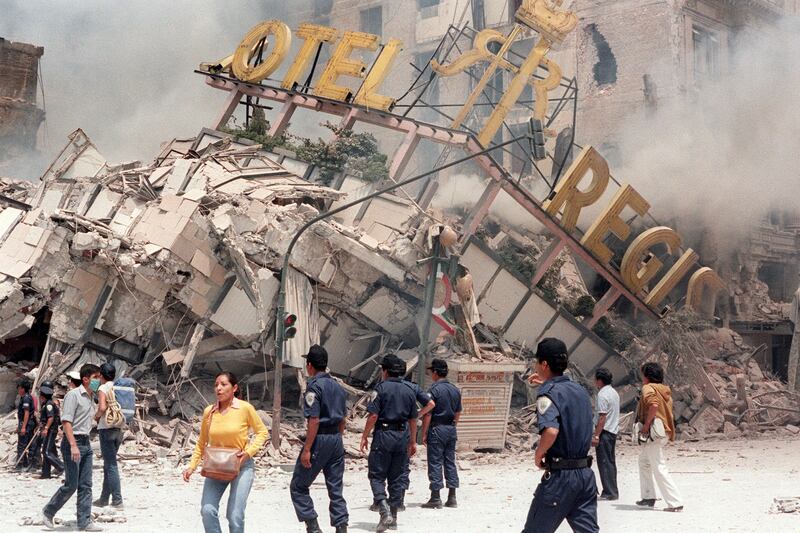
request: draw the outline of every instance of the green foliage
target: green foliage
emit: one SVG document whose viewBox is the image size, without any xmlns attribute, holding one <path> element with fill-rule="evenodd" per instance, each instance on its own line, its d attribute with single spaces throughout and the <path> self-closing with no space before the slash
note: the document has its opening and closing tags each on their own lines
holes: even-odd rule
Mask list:
<svg viewBox="0 0 800 533">
<path fill-rule="evenodd" d="M 634 335 L 626 329 L 615 325 L 608 317 L 603 316 L 592 329 L 595 334 L 619 352 L 627 350 L 630 346 L 634 339 Z"/>
<path fill-rule="evenodd" d="M 377 141 L 373 135 L 366 133 L 356 133 L 348 129 L 343 129 L 328 122 L 323 125 L 334 133 L 335 137 L 332 141 L 328 142 L 321 139 L 314 141 L 307 139 L 302 140 L 296 151 L 298 158 L 309 163 L 315 164 L 320 169 L 320 181 L 325 184 L 330 184 L 336 174 L 345 171 L 367 182 L 374 182 L 383 180 L 388 178 L 387 156 L 379 152 Z"/>
<path fill-rule="evenodd" d="M 575 317 L 588 317 L 593 315 L 595 304 L 595 299 L 588 295 L 583 295 L 573 302 L 569 302 L 565 304 L 565 308 Z"/>
<path fill-rule="evenodd" d="M 314 140 L 294 136 L 284 133 L 274 138 L 266 133 L 270 127 L 264 118 L 263 112 L 259 114 L 257 109 L 247 128 L 223 128 L 224 131 L 237 137 L 249 139 L 262 145 L 264 149 L 271 151 L 278 147 L 293 151 L 298 159 L 317 166 L 320 172 L 320 181 L 328 186 L 337 174 L 344 171 L 365 181 L 372 182 L 380 181 L 388 178 L 387 156 L 379 152 L 377 141 L 371 133 L 356 133 L 348 129 L 343 129 L 330 123 L 323 124 L 336 135 L 330 142 L 320 139 Z"/>
<path fill-rule="evenodd" d="M 557 290 L 560 279 L 560 275 L 561 269 L 564 263 L 564 259 L 558 257 L 542 277 L 537 286 L 548 299 L 553 303 L 560 304 L 561 300 Z"/>
</svg>

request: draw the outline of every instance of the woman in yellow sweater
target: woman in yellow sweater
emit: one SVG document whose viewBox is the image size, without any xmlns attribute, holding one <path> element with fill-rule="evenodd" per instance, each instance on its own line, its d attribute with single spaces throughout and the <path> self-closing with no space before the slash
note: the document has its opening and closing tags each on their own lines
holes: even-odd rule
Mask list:
<svg viewBox="0 0 800 533">
<path fill-rule="evenodd" d="M 247 500 L 254 479 L 255 467 L 252 459 L 260 450 L 268 438 L 268 430 L 256 412 L 252 405 L 238 398 L 238 380 L 231 372 L 223 372 L 216 376 L 215 388 L 217 402 L 204 410 L 200 435 L 189 467 L 183 472 L 183 479 L 187 482 L 201 461 L 205 447 L 210 446 L 237 449 L 241 464 L 238 477 L 229 482 L 206 478 L 203 490 L 201 508 L 202 521 L 206 533 L 222 533 L 219 518 L 219 503 L 226 488 L 230 485 L 230 492 L 226 512 L 230 533 L 242 533 L 244 529 L 244 517 Z M 256 435 L 249 443 L 249 435 L 251 431 Z"/>
</svg>

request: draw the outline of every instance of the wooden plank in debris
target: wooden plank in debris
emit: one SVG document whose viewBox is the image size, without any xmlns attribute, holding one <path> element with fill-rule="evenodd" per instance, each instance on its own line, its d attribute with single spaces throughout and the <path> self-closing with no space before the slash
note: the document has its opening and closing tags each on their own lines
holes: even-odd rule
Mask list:
<svg viewBox="0 0 800 533">
<path fill-rule="evenodd" d="M 181 376 L 185 378 L 189 376 L 199 344 L 202 339 L 205 332 L 205 326 L 202 324 L 197 324 L 189 343 L 186 348 L 183 364 L 181 371 Z"/>
<path fill-rule="evenodd" d="M 460 305 L 453 305 L 455 319 L 459 329 L 457 332 L 457 337 L 461 341 L 461 345 L 465 347 L 467 353 L 474 357 L 481 358 L 481 350 L 474 333 L 472 325 L 463 309 Z"/>
</svg>

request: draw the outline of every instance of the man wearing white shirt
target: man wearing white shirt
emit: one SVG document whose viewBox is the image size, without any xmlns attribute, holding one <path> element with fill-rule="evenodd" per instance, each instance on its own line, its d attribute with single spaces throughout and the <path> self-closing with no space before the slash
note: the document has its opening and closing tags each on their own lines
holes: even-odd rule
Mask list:
<svg viewBox="0 0 800 533">
<path fill-rule="evenodd" d="M 591 444 L 596 447 L 597 463 L 602 487 L 601 500 L 617 500 L 619 496 L 617 485 L 617 472 L 615 458 L 615 444 L 619 429 L 620 407 L 619 395 L 611 385 L 613 377 L 610 371 L 605 368 L 600 368 L 595 372 L 596 384 L 598 391 L 595 412 L 595 428 Z"/>
</svg>

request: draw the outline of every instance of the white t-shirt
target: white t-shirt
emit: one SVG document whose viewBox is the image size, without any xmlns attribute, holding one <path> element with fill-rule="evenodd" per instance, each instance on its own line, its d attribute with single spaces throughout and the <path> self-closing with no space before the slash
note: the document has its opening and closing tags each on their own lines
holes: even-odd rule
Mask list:
<svg viewBox="0 0 800 533">
<path fill-rule="evenodd" d="M 113 385 L 114 385 L 112 381 L 108 381 L 100 386 L 98 390 L 98 395 L 101 391 L 106 394 L 106 398 L 108 399 L 108 392 L 113 389 Z M 104 413 L 100 418 L 98 425 L 98 429 L 110 429 L 106 421 L 106 417 Z"/>
<path fill-rule="evenodd" d="M 606 413 L 605 425 L 603 429 L 616 435 L 619 430 L 620 408 L 620 400 L 617 391 L 610 385 L 606 385 L 597 393 L 595 420 L 595 425 L 600 414 Z"/>
</svg>

